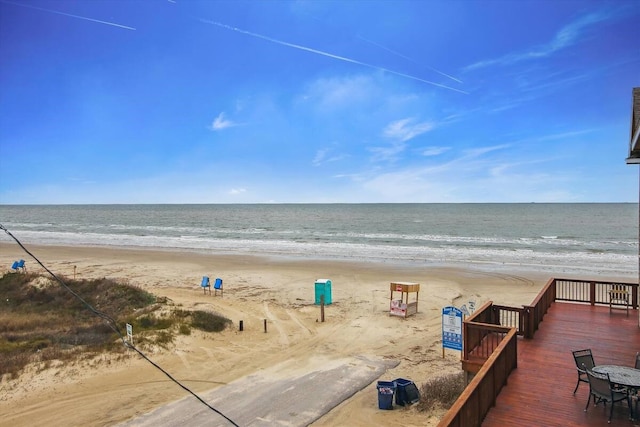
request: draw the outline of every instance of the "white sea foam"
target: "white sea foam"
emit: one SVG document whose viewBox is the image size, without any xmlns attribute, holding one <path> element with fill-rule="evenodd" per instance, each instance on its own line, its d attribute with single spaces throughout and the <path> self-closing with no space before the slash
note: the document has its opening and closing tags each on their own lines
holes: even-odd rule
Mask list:
<svg viewBox="0 0 640 427">
<path fill-rule="evenodd" d="M 599 252 L 579 252 L 535 251 L 527 248 L 473 247 L 462 245 L 443 247 L 388 245 L 371 245 L 359 243 L 313 242 L 297 242 L 289 240 L 229 239 L 204 238 L 191 235 L 185 236 L 132 235 L 114 234 L 25 231 L 21 233 L 22 242 L 49 245 L 129 247 L 188 250 L 206 252 L 292 257 L 351 260 L 370 262 L 391 262 L 417 264 L 425 266 L 455 264 L 483 266 L 487 268 L 514 267 L 552 272 L 612 274 L 622 276 L 635 277 L 637 257 L 626 254 Z M 8 241 L 7 237 L 1 237 L 1 241 Z"/>
<path fill-rule="evenodd" d="M 593 272 L 633 277 L 637 274 L 638 235 L 628 226 L 627 221 L 634 223 L 635 206 L 623 204 L 581 205 L 537 205 L 366 205 L 223 205 L 25 206 L 0 206 L 0 222 L 26 243 L 56 245 L 81 245 L 170 249 L 293 257 L 342 259 L 363 261 L 408 263 L 421 265 L 458 264 L 482 266 L 487 268 L 520 267 L 546 271 Z M 9 238 L 2 234 L 2 242 Z"/>
</svg>

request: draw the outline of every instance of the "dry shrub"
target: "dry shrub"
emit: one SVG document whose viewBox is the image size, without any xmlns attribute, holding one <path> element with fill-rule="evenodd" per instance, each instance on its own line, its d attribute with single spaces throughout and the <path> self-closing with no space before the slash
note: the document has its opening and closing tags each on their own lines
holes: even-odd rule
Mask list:
<svg viewBox="0 0 640 427">
<path fill-rule="evenodd" d="M 38 313 L 37 317 L 31 313 L 9 312 L 8 310 L 0 312 L 0 333 L 4 333 L 9 334 L 13 332 L 28 331 L 33 331 L 38 329 L 43 325 L 48 325 L 53 324 L 58 321 L 59 317 L 50 313 Z"/>
<path fill-rule="evenodd" d="M 191 326 L 198 329 L 208 332 L 220 332 L 224 330 L 227 325 L 231 323 L 231 320 L 217 314 L 209 312 L 203 311 L 195 311 L 191 313 Z"/>
<path fill-rule="evenodd" d="M 3 358 L 2 367 L 0 370 L 0 380 L 3 376 L 7 375 L 7 379 L 17 378 L 22 369 L 31 361 L 30 355 L 23 352 L 17 353 L 3 354 L 2 357 Z"/>
<path fill-rule="evenodd" d="M 428 411 L 437 407 L 446 409 L 450 408 L 460 395 L 465 388 L 464 373 L 460 372 L 458 373 L 432 378 L 421 386 L 420 400 L 417 405 L 417 409 L 421 411 Z"/>
</svg>

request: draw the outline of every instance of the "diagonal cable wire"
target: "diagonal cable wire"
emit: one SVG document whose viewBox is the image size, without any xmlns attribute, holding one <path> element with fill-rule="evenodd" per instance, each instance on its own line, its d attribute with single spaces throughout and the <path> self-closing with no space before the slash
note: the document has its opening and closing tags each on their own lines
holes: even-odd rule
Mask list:
<svg viewBox="0 0 640 427">
<path fill-rule="evenodd" d="M 67 284 L 48 268 L 20 242 L 7 228 L 0 224 L 0 230 L 2 230 L 9 236 L 32 258 L 46 271 L 62 286 L 92 312 L 96 316 L 105 320 L 109 327 L 118 335 L 124 346 L 130 348 L 139 354 L 145 360 L 159 370 L 172 381 L 194 397 L 211 410 L 223 417 L 234 426 L 239 427 L 235 422 L 218 410 L 210 405 L 194 392 L 177 380 L 161 367 L 146 356 L 142 351 L 126 340 L 115 320 L 106 314 L 96 309 L 68 286 Z"/>
</svg>

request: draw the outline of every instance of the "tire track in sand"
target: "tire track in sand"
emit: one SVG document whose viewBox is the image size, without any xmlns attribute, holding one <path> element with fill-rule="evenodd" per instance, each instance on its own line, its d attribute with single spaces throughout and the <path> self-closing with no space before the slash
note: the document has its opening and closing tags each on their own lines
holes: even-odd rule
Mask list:
<svg viewBox="0 0 640 427">
<path fill-rule="evenodd" d="M 309 336 L 313 335 L 313 333 L 309 328 L 305 326 L 295 313 L 288 309 L 284 310 L 294 322 Z"/>
<path fill-rule="evenodd" d="M 263 307 L 265 315 L 271 322 L 274 325 L 278 332 L 280 337 L 279 340 L 280 345 L 284 347 L 289 345 L 289 340 L 286 332 L 280 324 L 279 319 L 271 313 L 268 303 L 266 301 L 263 303 Z"/>
</svg>

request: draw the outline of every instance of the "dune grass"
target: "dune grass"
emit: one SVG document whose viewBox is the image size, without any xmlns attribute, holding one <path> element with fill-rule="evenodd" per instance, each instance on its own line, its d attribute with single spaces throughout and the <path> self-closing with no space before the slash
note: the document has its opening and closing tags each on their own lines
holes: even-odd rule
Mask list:
<svg viewBox="0 0 640 427">
<path fill-rule="evenodd" d="M 121 352 L 125 350 L 121 337 L 108 322 L 98 316 L 56 281 L 34 273 L 6 273 L 0 280 L 0 372 L 0 378 L 17 378 L 22 370 L 30 363 L 54 360 L 72 360 L 104 352 Z M 189 335 L 193 328 L 208 332 L 221 332 L 232 321 L 214 313 L 176 309 L 167 299 L 158 298 L 152 294 L 136 286 L 106 278 L 90 280 L 71 280 L 63 278 L 66 285 L 96 310 L 112 318 L 122 334 L 126 335 L 126 323 L 132 324 L 136 347 L 155 345 L 165 347 L 169 346 L 177 334 Z"/>
</svg>

